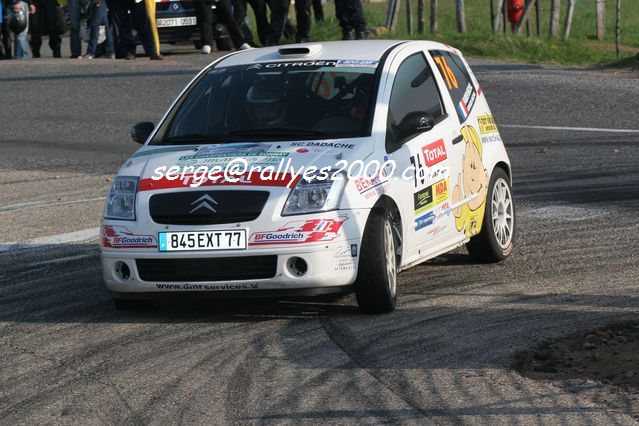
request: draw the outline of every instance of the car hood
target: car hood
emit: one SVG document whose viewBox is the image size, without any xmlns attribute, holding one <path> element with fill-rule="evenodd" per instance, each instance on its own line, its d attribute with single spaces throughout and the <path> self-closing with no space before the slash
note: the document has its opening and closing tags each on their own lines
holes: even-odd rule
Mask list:
<svg viewBox="0 0 639 426">
<path fill-rule="evenodd" d="M 118 175 L 140 177 L 140 190 L 154 190 L 185 187 L 203 187 L 225 185 L 252 186 L 292 186 L 309 167 L 313 166 L 319 169 L 345 165 L 345 171 L 353 161 L 366 159 L 374 150 L 370 138 L 355 138 L 357 139 L 296 141 L 286 142 L 265 142 L 253 143 L 249 142 L 182 146 L 144 146 L 133 155 L 121 168 Z M 192 174 L 200 168 L 200 176 L 218 165 L 220 171 L 214 173 L 215 179 L 198 178 L 198 173 Z M 252 167 L 261 169 L 249 174 Z M 167 173 L 173 168 L 173 174 L 167 177 Z M 177 178 L 169 179 L 177 174 Z"/>
</svg>

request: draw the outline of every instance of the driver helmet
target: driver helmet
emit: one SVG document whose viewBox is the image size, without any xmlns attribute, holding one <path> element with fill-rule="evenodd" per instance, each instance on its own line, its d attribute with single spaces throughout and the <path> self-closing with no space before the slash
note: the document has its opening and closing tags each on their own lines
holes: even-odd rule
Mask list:
<svg viewBox="0 0 639 426">
<path fill-rule="evenodd" d="M 257 127 L 268 127 L 281 126 L 285 118 L 284 97 L 283 90 L 280 89 L 278 85 L 266 80 L 258 80 L 251 86 L 246 95 L 246 100 L 249 116 Z"/>
</svg>

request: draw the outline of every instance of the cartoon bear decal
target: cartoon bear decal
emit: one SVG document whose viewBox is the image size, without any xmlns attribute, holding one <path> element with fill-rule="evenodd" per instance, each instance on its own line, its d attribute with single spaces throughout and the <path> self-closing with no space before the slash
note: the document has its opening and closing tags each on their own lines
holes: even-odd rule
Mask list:
<svg viewBox="0 0 639 426">
<path fill-rule="evenodd" d="M 481 229 L 484 213 L 489 180 L 488 172 L 484 167 L 482 160 L 482 145 L 477 131 L 469 125 L 464 125 L 460 131 L 466 145 L 462 160 L 462 171 L 457 178 L 457 184 L 453 190 L 452 199 L 454 205 L 462 200 L 473 197 L 470 201 L 453 210 L 456 228 L 459 232 L 464 232 L 467 237 L 471 237 L 479 233 Z"/>
</svg>

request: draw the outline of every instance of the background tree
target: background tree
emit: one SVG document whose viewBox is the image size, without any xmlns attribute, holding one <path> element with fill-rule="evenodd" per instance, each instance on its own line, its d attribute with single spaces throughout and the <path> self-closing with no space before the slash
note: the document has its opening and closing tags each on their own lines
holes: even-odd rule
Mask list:
<svg viewBox="0 0 639 426">
<path fill-rule="evenodd" d="M 560 0 L 551 0 L 551 5 L 550 28 L 550 37 L 555 38 L 558 36 L 559 30 L 560 3 Z"/>
<path fill-rule="evenodd" d="M 465 11 L 464 6 L 464 0 L 456 0 L 456 9 L 457 27 L 459 32 L 461 33 L 465 33 L 466 31 Z"/>
<path fill-rule="evenodd" d="M 597 25 L 597 40 L 603 40 L 605 36 L 605 8 L 606 0 L 596 0 Z"/>
<path fill-rule="evenodd" d="M 564 26 L 563 39 L 564 41 L 568 41 L 570 35 L 570 31 L 573 17 L 575 2 L 575 0 L 567 0 L 569 1 L 568 5 L 568 9 Z"/>
<path fill-rule="evenodd" d="M 430 24 L 431 32 L 432 34 L 436 34 L 438 30 L 437 9 L 437 0 L 431 0 L 431 5 Z"/>
</svg>

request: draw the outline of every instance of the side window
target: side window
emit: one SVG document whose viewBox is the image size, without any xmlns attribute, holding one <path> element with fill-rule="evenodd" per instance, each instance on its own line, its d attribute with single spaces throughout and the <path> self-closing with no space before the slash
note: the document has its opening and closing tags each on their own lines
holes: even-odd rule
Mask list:
<svg viewBox="0 0 639 426">
<path fill-rule="evenodd" d="M 467 70 L 461 59 L 456 54 L 446 51 L 432 51 L 430 52 L 445 83 L 445 85 L 450 95 L 456 110 L 460 123 L 464 123 L 468 117 L 474 106 L 477 98 L 476 88 L 474 86 Z"/>
<path fill-rule="evenodd" d="M 406 134 L 400 131 L 399 125 L 409 114 L 414 112 L 429 113 L 436 120 L 444 114 L 441 98 L 431 70 L 423 54 L 417 53 L 405 59 L 400 66 L 394 79 L 389 105 L 389 112 L 387 122 L 386 149 L 389 153 L 395 151 L 405 141 L 413 137 L 420 132 L 415 132 L 411 134 Z"/>
</svg>

